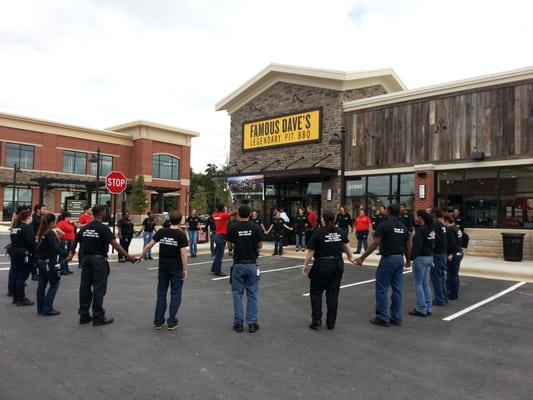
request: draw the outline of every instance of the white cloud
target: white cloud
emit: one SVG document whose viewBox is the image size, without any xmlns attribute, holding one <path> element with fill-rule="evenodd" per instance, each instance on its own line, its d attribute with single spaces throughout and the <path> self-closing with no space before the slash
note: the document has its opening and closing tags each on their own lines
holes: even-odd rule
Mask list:
<svg viewBox="0 0 533 400">
<path fill-rule="evenodd" d="M 350 1 L 346 0 L 312 1 L 295 0 L 247 1 L 96 0 L 46 1 L 0 1 L 0 108 L 9 112 L 96 127 L 105 127 L 135 119 L 147 119 L 200 131 L 203 135 L 194 141 L 192 163 L 194 169 L 202 169 L 207 162 L 223 163 L 229 146 L 229 117 L 214 111 L 214 104 L 271 62 L 346 70 L 370 69 L 392 66 L 410 88 L 532 65 L 533 55 L 529 49 L 533 30 L 530 20 L 533 4 L 528 1 L 410 1 L 376 0 Z"/>
</svg>

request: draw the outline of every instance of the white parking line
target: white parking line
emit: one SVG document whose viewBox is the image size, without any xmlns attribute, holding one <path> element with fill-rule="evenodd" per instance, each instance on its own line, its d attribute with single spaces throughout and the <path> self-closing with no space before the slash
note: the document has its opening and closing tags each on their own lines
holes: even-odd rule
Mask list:
<svg viewBox="0 0 533 400">
<path fill-rule="evenodd" d="M 349 287 L 361 285 L 369 283 L 375 282 L 376 279 L 369 279 L 371 280 L 367 280 L 353 283 L 340 286 L 340 290 L 341 289 Z M 404 275 L 412 272 L 411 268 L 410 270 L 404 271 L 403 273 Z M 307 297 L 310 296 L 310 293 L 304 293 L 306 294 L 303 294 L 301 295 Z"/>
<path fill-rule="evenodd" d="M 188 266 L 202 265 L 207 264 L 212 264 L 213 262 L 213 260 L 209 260 L 209 261 L 193 263 L 189 263 Z M 151 268 L 147 268 L 147 270 L 155 270 L 159 268 L 160 267 L 149 267 Z M 233 261 L 233 259 L 229 258 L 231 259 L 223 259 L 222 262 Z M 262 255 L 264 256 L 259 256 L 258 258 L 268 257 L 270 256 Z"/>
<path fill-rule="evenodd" d="M 482 306 L 492 301 L 509 293 L 526 284 L 528 282 L 519 282 L 514 285 L 482 301 L 468 307 L 458 312 L 442 319 L 445 321 L 451 321 L 461 316 Z"/>
<path fill-rule="evenodd" d="M 279 268 L 275 269 L 267 270 L 260 271 L 260 275 L 261 275 L 265 273 L 281 271 L 293 269 L 303 267 L 303 263 L 302 265 L 298 265 L 289 267 Z M 231 277 L 229 276 L 226 276 L 222 277 L 212 278 L 213 281 L 228 279 Z"/>
</svg>

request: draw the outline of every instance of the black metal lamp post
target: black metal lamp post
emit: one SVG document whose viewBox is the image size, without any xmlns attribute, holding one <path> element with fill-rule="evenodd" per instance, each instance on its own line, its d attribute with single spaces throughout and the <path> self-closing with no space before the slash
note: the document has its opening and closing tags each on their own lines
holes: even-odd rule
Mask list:
<svg viewBox="0 0 533 400">
<path fill-rule="evenodd" d="M 99 204 L 99 200 L 100 170 L 100 166 L 101 152 L 99 146 L 96 151 L 96 155 L 92 155 L 89 161 L 91 163 L 96 163 L 96 183 L 95 200 L 95 204 Z"/>
<path fill-rule="evenodd" d="M 13 215 L 16 211 L 17 207 L 15 201 L 16 203 L 16 183 L 17 173 L 23 172 L 22 171 L 19 166 L 15 162 L 13 169 L 13 188 L 12 199 Z"/>
<path fill-rule="evenodd" d="M 341 164 L 340 168 L 341 176 L 341 196 L 340 194 L 341 201 L 341 205 L 345 205 L 345 155 L 346 135 L 346 131 L 344 127 L 341 127 L 340 134 L 336 133 L 332 136 L 334 137 L 330 139 L 329 144 L 340 144 L 341 156 Z"/>
</svg>

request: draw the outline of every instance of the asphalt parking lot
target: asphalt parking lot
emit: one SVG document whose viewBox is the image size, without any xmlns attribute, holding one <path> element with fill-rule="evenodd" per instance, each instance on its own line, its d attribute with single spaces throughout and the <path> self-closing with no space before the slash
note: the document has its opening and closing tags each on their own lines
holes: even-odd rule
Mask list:
<svg viewBox="0 0 533 400">
<path fill-rule="evenodd" d="M 373 267 L 346 266 L 343 285 L 356 284 L 341 290 L 338 324 L 335 330 L 310 331 L 307 327 L 310 317 L 308 281 L 300 272 L 301 260 L 267 256 L 260 259 L 262 274 L 260 289 L 260 331 L 253 334 L 232 332 L 232 301 L 228 279 L 213 280 L 209 272 L 211 256 L 201 256 L 191 260 L 190 277 L 185 286 L 179 317 L 181 325 L 176 332 L 152 330 L 152 320 L 155 303 L 156 261 L 132 265 L 113 263 L 105 305 L 108 316 L 115 318 L 115 323 L 106 327 L 78 326 L 77 321 L 79 270 L 74 266 L 75 274 L 62 279 L 54 307 L 63 313 L 57 317 L 37 317 L 35 307 L 19 308 L 11 305 L 7 297 L 0 298 L 0 366 L 0 399 L 292 399 L 296 398 L 315 399 L 531 399 L 533 388 L 531 369 L 533 362 L 533 284 L 525 284 L 491 302 L 448 321 L 443 319 L 513 286 L 513 282 L 468 278 L 462 279 L 460 300 L 444 308 L 435 308 L 432 317 L 425 319 L 408 316 L 407 311 L 415 305 L 411 273 L 405 275 L 402 327 L 383 328 L 369 324 L 374 305 Z M 7 258 L 0 256 L 0 287 L 3 293 L 7 283 Z M 28 282 L 28 297 L 35 299 L 35 282 Z M 229 271 L 230 261 L 225 261 L 224 270 Z"/>
</svg>

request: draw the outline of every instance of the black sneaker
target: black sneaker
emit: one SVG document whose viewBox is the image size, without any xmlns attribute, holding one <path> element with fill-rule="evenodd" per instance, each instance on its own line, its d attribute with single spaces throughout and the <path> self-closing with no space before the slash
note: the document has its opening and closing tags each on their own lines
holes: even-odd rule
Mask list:
<svg viewBox="0 0 533 400">
<path fill-rule="evenodd" d="M 377 318 L 372 318 L 371 320 L 370 318 L 370 323 L 378 326 L 389 327 L 390 327 L 390 323 L 381 319 Z"/>
<path fill-rule="evenodd" d="M 235 332 L 242 333 L 244 329 L 243 328 L 243 323 L 237 323 L 233 325 L 233 329 Z"/>
<path fill-rule="evenodd" d="M 445 303 L 441 303 L 435 301 L 435 299 L 432 303 L 433 306 L 447 306 L 447 304 Z"/>
<path fill-rule="evenodd" d="M 24 300 L 19 300 L 16 305 L 19 306 L 30 306 L 35 305 L 33 304 L 35 303 L 27 298 L 22 299 Z"/>
<path fill-rule="evenodd" d="M 12 303 L 12 304 L 16 305 L 18 302 L 16 298 L 14 297 L 13 296 Z"/>
<path fill-rule="evenodd" d="M 318 330 L 321 326 L 322 325 L 320 321 L 314 321 L 316 320 L 312 321 L 310 325 L 309 326 L 310 329 L 314 330 Z"/>
<path fill-rule="evenodd" d="M 124 263 L 127 262 L 123 259 L 119 259 L 118 262 L 120 263 Z"/>
<path fill-rule="evenodd" d="M 93 318 L 90 316 L 83 316 L 85 317 L 80 317 L 79 324 L 81 325 L 89 323 L 93 321 Z"/>
<path fill-rule="evenodd" d="M 177 321 L 172 323 L 167 323 L 167 330 L 171 331 L 175 331 L 179 326 L 179 322 Z"/>
<path fill-rule="evenodd" d="M 253 333 L 258 331 L 259 329 L 259 325 L 256 323 L 252 323 L 254 324 L 249 324 L 249 333 Z"/>
<path fill-rule="evenodd" d="M 326 321 L 326 325 L 327 329 L 332 330 L 335 328 L 335 321 Z"/>
<path fill-rule="evenodd" d="M 400 327 L 401 326 L 401 322 L 400 320 L 396 320 L 391 318 L 390 320 L 390 324 L 392 324 L 392 325 Z"/>
<path fill-rule="evenodd" d="M 114 318 L 106 318 L 99 320 L 94 320 L 93 318 L 93 326 L 101 326 L 105 325 L 112 324 L 114 320 L 112 319 Z"/>
<path fill-rule="evenodd" d="M 226 274 L 221 272 L 212 273 L 216 276 L 219 277 L 224 277 L 228 275 Z"/>
<path fill-rule="evenodd" d="M 409 310 L 409 315 L 419 317 L 423 317 L 423 318 L 427 317 L 427 315 L 415 309 L 414 309 L 410 311 Z"/>
<path fill-rule="evenodd" d="M 61 312 L 54 309 L 46 313 L 41 314 L 44 316 L 56 316 L 61 314 Z"/>
<path fill-rule="evenodd" d="M 433 315 L 432 314 L 432 312 L 431 311 L 427 311 L 426 315 L 429 316 Z"/>
</svg>

